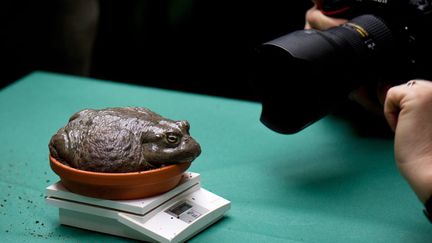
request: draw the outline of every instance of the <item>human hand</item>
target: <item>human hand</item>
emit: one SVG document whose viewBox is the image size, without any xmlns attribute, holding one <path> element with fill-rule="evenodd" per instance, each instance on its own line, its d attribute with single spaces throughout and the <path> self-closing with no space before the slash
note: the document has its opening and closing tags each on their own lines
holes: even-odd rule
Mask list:
<svg viewBox="0 0 432 243">
<path fill-rule="evenodd" d="M 316 4 L 313 4 L 315 5 L 308 10 L 307 11 L 305 17 L 305 29 L 309 29 L 326 30 L 332 27 L 335 27 L 342 24 L 347 22 L 349 20 L 339 18 L 335 18 L 324 15 L 318 8 Z"/>
<path fill-rule="evenodd" d="M 432 194 L 432 82 L 421 80 L 414 80 L 404 84 L 393 87 L 388 90 L 384 106 L 384 114 L 390 126 L 395 132 L 395 157 L 397 165 L 401 173 L 406 179 L 419 198 L 424 203 Z"/>
</svg>

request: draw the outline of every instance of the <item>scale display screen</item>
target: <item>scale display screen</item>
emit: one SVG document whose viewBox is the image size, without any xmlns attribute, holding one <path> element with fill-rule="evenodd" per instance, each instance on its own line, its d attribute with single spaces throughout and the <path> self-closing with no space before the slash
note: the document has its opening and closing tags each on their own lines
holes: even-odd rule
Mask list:
<svg viewBox="0 0 432 243">
<path fill-rule="evenodd" d="M 180 204 L 173 207 L 168 210 L 170 212 L 176 216 L 178 217 L 183 213 L 189 209 L 192 208 L 192 205 L 191 205 L 186 202 L 184 202 Z"/>
<path fill-rule="evenodd" d="M 190 223 L 194 221 L 200 217 L 208 211 L 208 210 L 196 204 L 189 201 L 182 201 L 167 209 L 165 212 L 178 219 L 183 221 L 187 223 Z"/>
</svg>

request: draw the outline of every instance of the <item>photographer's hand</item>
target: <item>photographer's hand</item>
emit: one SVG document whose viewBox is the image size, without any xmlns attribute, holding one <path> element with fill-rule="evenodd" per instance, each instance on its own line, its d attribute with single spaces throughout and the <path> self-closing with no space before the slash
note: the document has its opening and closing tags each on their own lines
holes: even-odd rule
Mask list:
<svg viewBox="0 0 432 243">
<path fill-rule="evenodd" d="M 402 85 L 396 86 L 388 90 L 384 106 L 384 114 L 390 126 L 395 132 L 395 157 L 397 165 L 401 173 L 406 179 L 419 198 L 424 203 L 432 194 L 432 82 L 421 80 L 415 80 Z"/>
</svg>

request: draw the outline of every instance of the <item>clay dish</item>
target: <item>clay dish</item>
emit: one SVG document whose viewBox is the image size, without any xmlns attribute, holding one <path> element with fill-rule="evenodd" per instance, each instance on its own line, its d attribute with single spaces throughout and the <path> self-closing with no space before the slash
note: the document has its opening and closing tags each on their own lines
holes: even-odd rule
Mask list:
<svg viewBox="0 0 432 243">
<path fill-rule="evenodd" d="M 49 155 L 50 164 L 51 168 L 60 178 L 63 185 L 70 191 L 79 194 L 91 197 L 114 200 L 124 200 L 144 198 L 157 195 L 168 191 L 178 185 L 184 172 L 190 167 L 191 163 L 182 163 L 166 166 L 161 168 L 138 172 L 118 173 L 107 173 L 86 171 L 73 168 L 61 163 Z"/>
</svg>

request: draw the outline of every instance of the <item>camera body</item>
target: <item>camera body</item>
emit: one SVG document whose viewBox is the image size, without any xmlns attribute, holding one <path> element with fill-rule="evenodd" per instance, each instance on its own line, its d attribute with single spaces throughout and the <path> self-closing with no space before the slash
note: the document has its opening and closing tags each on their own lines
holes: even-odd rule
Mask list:
<svg viewBox="0 0 432 243">
<path fill-rule="evenodd" d="M 257 78 L 262 87 L 262 105 L 261 122 L 274 131 L 285 134 L 296 133 L 335 110 L 338 106 L 347 101 L 349 93 L 361 86 L 375 87 L 380 83 L 398 84 L 415 78 L 432 79 L 432 55 L 431 38 L 429 32 L 432 28 L 432 0 L 322 0 L 316 2 L 320 11 L 329 16 L 349 19 L 347 23 L 324 31 L 316 30 L 298 30 L 265 43 L 257 48 L 259 60 Z"/>
</svg>

